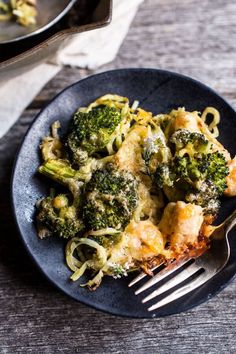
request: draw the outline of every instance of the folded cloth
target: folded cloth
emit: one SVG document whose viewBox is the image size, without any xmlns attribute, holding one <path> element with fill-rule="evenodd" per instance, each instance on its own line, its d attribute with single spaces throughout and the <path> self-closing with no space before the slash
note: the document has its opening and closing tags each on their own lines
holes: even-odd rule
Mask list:
<svg viewBox="0 0 236 354">
<path fill-rule="evenodd" d="M 139 5 L 141 4 L 143 0 L 114 0 L 113 22 L 107 27 L 96 30 L 96 32 L 91 31 L 87 32 L 82 35 L 76 35 L 75 37 L 67 47 L 58 54 L 57 60 L 60 64 L 91 69 L 96 69 L 100 66 L 114 60 L 119 49 L 128 31 L 130 25 L 135 15 Z"/>
<path fill-rule="evenodd" d="M 24 110 L 41 90 L 45 84 L 55 76 L 61 69 L 65 65 L 82 68 L 95 69 L 104 64 L 114 60 L 139 6 L 144 0 L 113 0 L 114 3 L 112 23 L 107 27 L 76 35 L 66 47 L 58 53 L 56 57 L 49 62 L 38 65 L 37 67 L 5 83 L 0 86 L 0 119 L 0 138 L 4 135 L 17 120 Z"/>
</svg>

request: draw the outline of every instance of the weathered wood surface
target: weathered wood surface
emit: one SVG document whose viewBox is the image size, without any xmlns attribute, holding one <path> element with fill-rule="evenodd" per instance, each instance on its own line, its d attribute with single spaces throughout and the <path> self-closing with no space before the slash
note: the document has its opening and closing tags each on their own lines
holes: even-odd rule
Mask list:
<svg viewBox="0 0 236 354">
<path fill-rule="evenodd" d="M 236 331 L 235 327 L 236 313 L 236 281 L 232 282 L 228 287 L 212 300 L 188 312 L 166 318 L 151 320 L 133 320 L 110 316 L 94 310 L 75 302 L 59 292 L 43 278 L 27 255 L 20 242 L 13 222 L 10 204 L 10 175 L 14 157 L 26 130 L 40 108 L 58 92 L 66 86 L 94 72 L 66 68 L 46 86 L 12 129 L 0 142 L 0 209 L 1 227 L 0 250 L 0 353 L 84 353 L 88 354 L 113 353 L 179 353 L 183 354 L 194 353 L 209 353 L 216 354 L 236 352 Z M 190 75 L 204 82 L 220 92 L 236 108 L 236 0 L 147 0 L 140 8 L 127 37 L 116 60 L 112 63 L 103 67 L 99 71 L 114 68 L 131 67 L 154 67 L 168 69 Z"/>
</svg>

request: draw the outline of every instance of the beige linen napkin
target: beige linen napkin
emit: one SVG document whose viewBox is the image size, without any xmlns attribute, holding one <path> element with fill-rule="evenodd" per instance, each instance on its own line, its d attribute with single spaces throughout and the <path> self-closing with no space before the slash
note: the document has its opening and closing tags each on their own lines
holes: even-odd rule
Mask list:
<svg viewBox="0 0 236 354">
<path fill-rule="evenodd" d="M 24 110 L 41 90 L 45 84 L 57 74 L 64 65 L 68 65 L 82 68 L 95 69 L 104 64 L 114 60 L 139 6 L 143 0 L 113 0 L 114 4 L 112 23 L 107 27 L 92 31 L 80 34 L 75 36 L 67 47 L 57 54 L 53 61 L 41 64 L 35 68 L 5 83 L 0 86 L 0 138 L 4 135 L 17 120 Z"/>
</svg>

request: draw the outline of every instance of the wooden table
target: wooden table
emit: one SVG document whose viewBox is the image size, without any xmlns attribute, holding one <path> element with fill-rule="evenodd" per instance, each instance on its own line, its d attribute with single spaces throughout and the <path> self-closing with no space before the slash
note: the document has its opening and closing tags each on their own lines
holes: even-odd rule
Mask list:
<svg viewBox="0 0 236 354">
<path fill-rule="evenodd" d="M 235 327 L 236 313 L 236 281 L 232 282 L 225 290 L 208 302 L 188 312 L 166 318 L 149 320 L 133 320 L 111 316 L 94 310 L 72 300 L 59 292 L 40 274 L 22 246 L 13 221 L 10 203 L 10 178 L 13 161 L 23 136 L 39 109 L 43 106 L 57 93 L 70 84 L 95 72 L 65 68 L 49 83 L 27 109 L 14 127 L 0 142 L 0 208 L 1 227 L 0 252 L 0 353 L 84 353 L 88 354 L 113 353 L 179 353 L 183 354 L 194 353 L 236 353 L 236 331 Z M 141 6 L 118 56 L 114 62 L 99 69 L 101 71 L 113 68 L 134 67 L 152 67 L 172 70 L 192 76 L 211 86 L 219 92 L 236 108 L 236 0 L 147 0 Z"/>
</svg>

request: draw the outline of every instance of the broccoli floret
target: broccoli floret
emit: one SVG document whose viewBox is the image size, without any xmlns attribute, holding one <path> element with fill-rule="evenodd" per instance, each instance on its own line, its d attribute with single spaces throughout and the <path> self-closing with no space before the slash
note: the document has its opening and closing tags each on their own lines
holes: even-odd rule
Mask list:
<svg viewBox="0 0 236 354">
<path fill-rule="evenodd" d="M 151 175 L 155 170 L 159 162 L 163 160 L 161 155 L 165 147 L 159 138 L 154 139 L 156 140 L 151 140 L 150 138 L 145 141 L 143 149 L 142 156 L 144 160 L 148 174 Z"/>
<path fill-rule="evenodd" d="M 112 134 L 120 123 L 122 119 L 121 112 L 117 109 L 113 107 L 104 106 L 100 106 L 94 108 L 87 113 L 83 112 L 78 112 L 75 114 L 69 129 L 69 134 L 68 134 L 66 143 L 71 153 L 72 157 L 74 163 L 78 164 L 82 164 L 86 161 L 89 156 L 93 156 L 100 153 L 103 153 L 107 144 L 108 144 L 111 139 Z"/>
<path fill-rule="evenodd" d="M 188 145 L 188 146 L 191 145 L 195 152 L 207 152 L 210 146 L 209 142 L 203 134 L 196 132 L 192 132 L 186 129 L 180 129 L 175 132 L 174 132 L 170 138 L 170 142 L 175 145 L 175 148 L 176 152 L 184 148 Z"/>
<path fill-rule="evenodd" d="M 185 198 L 186 202 L 193 203 L 201 206 L 204 210 L 206 214 L 209 214 L 216 215 L 220 207 L 219 194 L 217 187 L 212 183 L 209 181 L 205 181 L 201 183 L 200 183 L 198 187 L 199 188 L 192 191 L 194 192 L 189 191 L 186 195 Z"/>
<path fill-rule="evenodd" d="M 124 228 L 129 222 L 138 203 L 137 186 L 137 182 L 135 178 L 132 174 L 126 171 L 119 171 L 110 166 L 103 170 L 98 170 L 94 172 L 90 181 L 86 185 L 84 191 L 84 196 L 83 219 L 86 226 L 90 229 L 97 230 L 109 227 L 114 228 L 119 230 Z"/>
<path fill-rule="evenodd" d="M 108 235 L 92 236 L 88 237 L 94 240 L 99 244 L 106 248 L 107 249 L 111 248 L 115 245 L 120 242 L 122 233 L 117 233 L 113 235 Z"/>
<path fill-rule="evenodd" d="M 90 180 L 92 173 L 93 169 L 95 169 L 96 164 L 93 158 L 87 160 L 86 165 L 82 166 L 77 170 L 73 169 L 68 161 L 64 160 L 48 160 L 42 164 L 39 168 L 39 172 L 49 178 L 69 188 L 73 195 L 77 194 L 80 190 L 80 188 L 84 181 Z"/>
<path fill-rule="evenodd" d="M 212 183 L 217 189 L 220 195 L 224 193 L 225 189 L 227 188 L 226 177 L 229 173 L 229 169 L 227 164 L 225 158 L 220 152 L 216 151 L 216 152 L 203 155 L 199 158 L 197 158 L 198 162 L 198 169 L 202 175 L 206 176 L 206 180 L 211 181 Z"/>
<path fill-rule="evenodd" d="M 147 139 L 144 140 L 143 148 L 142 152 L 142 156 L 144 160 L 146 166 L 147 174 L 152 175 L 155 171 L 159 163 L 166 162 L 171 158 L 171 154 L 169 148 L 167 147 L 165 135 L 160 127 L 155 127 L 157 128 L 152 128 Z"/>
<path fill-rule="evenodd" d="M 172 187 L 174 183 L 174 180 L 172 176 L 171 175 L 171 170 L 169 164 L 159 164 L 156 170 L 155 175 L 155 181 L 158 188 L 162 188 L 165 186 Z"/>
<path fill-rule="evenodd" d="M 183 200 L 187 202 L 193 202 L 203 207 L 206 213 L 216 214 L 219 207 L 219 203 L 218 199 L 227 187 L 226 182 L 226 177 L 229 173 L 226 161 L 223 155 L 218 152 L 213 152 L 207 154 L 197 153 L 192 156 L 184 155 L 183 157 L 177 156 L 168 164 L 160 164 L 157 169 L 154 176 L 155 182 L 158 188 L 173 187 L 177 194 L 182 196 Z M 174 195 L 174 193 L 170 193 L 168 195 Z"/>
<path fill-rule="evenodd" d="M 68 162 L 64 160 L 59 160 L 51 159 L 53 160 L 48 160 L 42 164 L 39 168 L 39 172 L 53 180 L 60 183 L 64 185 L 67 185 L 68 181 L 72 179 L 83 179 L 83 175 L 80 175 L 80 174 L 77 170 L 73 169 L 69 163 L 70 162 Z"/>
<path fill-rule="evenodd" d="M 203 177 L 203 175 L 199 170 L 199 166 L 200 160 L 198 161 L 195 157 L 191 157 L 188 155 L 186 155 L 182 157 L 175 157 L 172 164 L 172 173 L 176 181 L 185 179 L 186 180 L 190 182 L 191 181 L 195 181 Z"/>
<path fill-rule="evenodd" d="M 124 276 L 128 276 L 128 269 L 125 269 L 127 268 L 119 264 L 115 263 L 114 264 L 110 264 L 109 271 L 113 277 L 114 278 L 116 278 L 114 279 L 120 278 Z"/>
<path fill-rule="evenodd" d="M 82 230 L 83 226 L 82 222 L 78 219 L 78 213 L 77 209 L 74 205 L 70 205 L 68 197 L 65 195 L 61 194 L 55 197 L 50 196 L 45 198 L 40 201 L 37 206 L 38 210 L 37 218 L 39 233 L 39 235 L 41 238 L 52 235 L 56 235 L 65 238 L 70 238 L 75 236 L 78 232 Z"/>
</svg>

